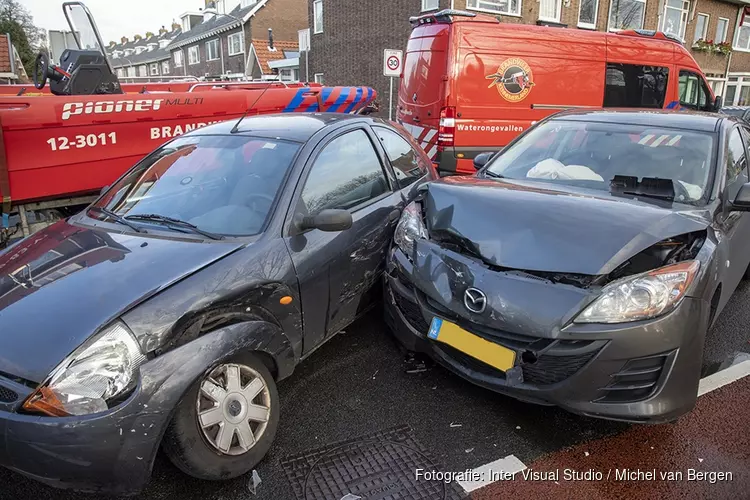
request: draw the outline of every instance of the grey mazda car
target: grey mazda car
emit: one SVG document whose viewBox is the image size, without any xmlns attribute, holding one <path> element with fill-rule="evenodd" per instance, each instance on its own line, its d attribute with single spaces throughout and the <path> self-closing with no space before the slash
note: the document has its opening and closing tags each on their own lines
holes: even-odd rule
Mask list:
<svg viewBox="0 0 750 500">
<path fill-rule="evenodd" d="M 479 170 L 475 176 L 445 178 L 423 187 L 418 198 L 404 209 L 387 262 L 386 319 L 398 338 L 410 349 L 429 353 L 441 364 L 478 385 L 530 402 L 559 406 L 579 414 L 626 421 L 653 422 L 674 420 L 695 405 L 707 332 L 748 270 L 750 255 L 750 189 L 747 160 L 750 127 L 728 116 L 650 111 L 591 111 L 561 113 L 541 122 L 496 155 L 482 154 L 474 161 Z"/>
</svg>

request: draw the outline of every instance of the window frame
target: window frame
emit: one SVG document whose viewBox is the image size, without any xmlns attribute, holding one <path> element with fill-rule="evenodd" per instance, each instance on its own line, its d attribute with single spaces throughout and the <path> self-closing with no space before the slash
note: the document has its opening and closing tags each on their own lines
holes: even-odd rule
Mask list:
<svg viewBox="0 0 750 500">
<path fill-rule="evenodd" d="M 540 8 L 538 18 L 541 21 L 551 22 L 555 23 L 559 23 L 561 19 L 562 0 L 539 0 Z M 542 1 L 551 1 L 555 2 L 556 17 L 552 18 L 546 17 L 541 16 L 542 9 Z"/>
<path fill-rule="evenodd" d="M 215 61 L 220 59 L 219 54 L 219 42 L 218 38 L 214 38 L 205 42 L 206 62 Z M 211 57 L 211 50 L 208 48 L 212 46 L 215 47 L 215 52 L 214 57 Z"/>
<path fill-rule="evenodd" d="M 708 28 L 710 24 L 710 14 L 700 12 L 696 14 L 696 22 L 695 29 L 693 37 L 693 47 L 699 39 L 707 40 Z M 706 19 L 703 27 L 703 33 L 698 37 L 697 25 L 697 19 L 701 17 L 703 17 Z"/>
<path fill-rule="evenodd" d="M 244 54 L 244 48 L 242 32 L 231 33 L 227 38 L 228 52 L 228 56 L 234 56 Z M 241 49 L 238 51 L 233 51 L 233 40 L 238 40 L 238 44 Z"/>
<path fill-rule="evenodd" d="M 682 107 L 696 111 L 708 111 L 706 110 L 702 110 L 699 104 L 697 103 L 694 108 L 692 104 L 683 104 L 679 90 L 679 81 L 683 74 L 693 75 L 698 82 L 698 91 L 703 91 L 706 95 L 706 106 L 711 106 L 711 94 L 709 86 L 701 74 L 695 72 L 689 69 L 681 68 L 678 73 L 678 100 L 680 107 Z M 700 100 L 700 94 L 698 94 L 698 103 Z"/>
<path fill-rule="evenodd" d="M 174 60 L 175 66 L 177 68 L 183 67 L 184 61 L 184 56 L 183 51 L 184 50 L 180 49 L 173 53 L 173 55 L 172 59 Z"/>
<path fill-rule="evenodd" d="M 313 33 L 318 34 L 323 33 L 324 29 L 324 19 L 323 0 L 313 0 Z M 320 18 L 318 23 L 318 16 L 316 11 L 319 5 L 320 11 Z"/>
<path fill-rule="evenodd" d="M 149 76 L 159 76 L 160 72 L 159 63 L 151 63 L 149 66 Z"/>
<path fill-rule="evenodd" d="M 714 38 L 715 43 L 723 43 L 727 41 L 729 24 L 731 19 L 722 17 L 718 17 L 717 21 L 716 32 L 718 36 L 718 26 L 720 22 L 724 20 L 724 28 L 723 39 L 719 40 L 717 35 Z"/>
<path fill-rule="evenodd" d="M 421 0 L 421 12 L 427 12 L 432 11 L 439 10 L 439 0 Z M 426 4 L 433 2 L 434 2 L 435 6 L 434 7 L 430 7 Z"/>
<path fill-rule="evenodd" d="M 428 164 L 431 164 L 428 158 L 428 163 L 424 163 L 425 159 L 420 153 L 421 148 L 418 148 L 410 138 L 405 137 L 401 132 L 393 128 L 383 125 L 377 124 L 370 126 L 380 145 L 385 159 L 389 166 L 388 173 L 392 172 L 395 179 L 393 188 L 404 189 L 414 184 L 425 177 L 430 175 L 430 170 Z M 378 135 L 378 129 L 381 129 L 394 134 L 405 142 L 413 152 L 420 169 L 424 169 L 422 175 L 408 184 L 404 185 L 395 173 L 396 168 L 394 165 L 382 140 Z"/>
<path fill-rule="evenodd" d="M 324 77 L 324 73 L 315 73 L 314 76 L 314 83 L 318 83 L 322 85 L 323 83 Z"/>
<path fill-rule="evenodd" d="M 388 187 L 385 192 L 347 210 L 353 216 L 358 212 L 392 195 L 396 191 L 397 185 L 394 174 L 390 170 L 390 164 L 382 147 L 378 145 L 379 139 L 373 137 L 374 133 L 362 124 L 354 124 L 335 130 L 319 141 L 315 148 L 305 161 L 303 169 L 299 176 L 298 181 L 287 212 L 284 232 L 285 236 L 295 236 L 306 233 L 311 230 L 297 231 L 293 224 L 294 218 L 299 212 L 298 210 L 306 184 L 315 165 L 322 152 L 335 140 L 349 133 L 357 131 L 364 131 L 377 158 Z"/>
<path fill-rule="evenodd" d="M 162 61 L 161 66 L 161 74 L 164 75 L 169 75 L 171 70 L 168 59 L 164 61 Z"/>
<path fill-rule="evenodd" d="M 679 33 L 672 36 L 676 36 L 685 43 L 685 36 L 687 32 L 687 26 L 689 21 L 690 7 L 690 0 L 677 0 L 682 2 L 682 8 L 673 7 L 668 5 L 668 0 L 664 0 L 664 6 L 661 17 L 661 30 L 663 33 L 667 33 L 665 26 L 667 17 L 666 15 L 668 10 L 680 11 L 680 24 Z M 687 3 L 687 8 L 685 8 L 685 3 Z"/>
<path fill-rule="evenodd" d="M 136 70 L 135 66 L 132 66 L 132 65 L 128 67 L 126 72 L 127 78 L 132 78 L 136 77 Z"/>
<path fill-rule="evenodd" d="M 739 124 L 735 124 L 727 133 L 726 138 L 725 155 L 728 155 L 730 138 L 735 129 L 738 133 L 743 146 L 745 166 L 745 175 L 750 181 L 750 161 L 749 163 L 748 155 L 750 144 L 748 144 L 748 134 L 750 130 L 743 132 L 743 127 Z M 730 184 L 728 177 L 728 166 L 726 160 L 723 167 L 723 175 L 718 179 L 722 184 L 722 191 L 727 195 L 727 201 L 731 202 L 739 191 L 739 188 L 734 194 L 730 194 L 730 186 L 735 186 L 740 184 L 737 180 L 739 176 L 735 177 Z"/>
<path fill-rule="evenodd" d="M 200 64 L 200 50 L 199 45 L 194 45 L 189 47 L 188 48 L 188 65 L 196 65 Z M 194 62 L 192 61 L 193 49 L 195 49 L 196 59 Z"/>
<path fill-rule="evenodd" d="M 148 75 L 148 69 L 147 65 L 143 64 L 138 66 L 138 76 L 141 77 L 147 77 Z"/>
<path fill-rule="evenodd" d="M 625 29 L 643 29 L 645 21 L 647 2 L 646 0 L 633 0 L 631 1 L 639 2 L 643 4 L 642 14 L 640 24 L 640 26 L 635 28 L 616 28 L 612 27 L 612 22 L 613 2 L 617 1 L 619 5 L 620 0 L 610 0 L 609 7 L 607 25 L 607 31 L 614 32 L 622 31 Z"/>
<path fill-rule="evenodd" d="M 740 47 L 736 44 L 739 41 L 741 29 L 750 29 L 750 16 L 746 16 L 744 14 L 744 12 L 741 8 L 738 15 L 734 34 L 732 42 L 732 49 L 742 52 L 750 52 L 750 36 L 748 36 L 748 47 Z M 744 17 L 747 17 L 748 22 L 741 26 L 740 27 L 740 23 L 743 18 Z"/>
<path fill-rule="evenodd" d="M 577 25 L 579 28 L 592 29 L 596 29 L 598 21 L 598 16 L 599 0 L 594 0 L 594 23 L 581 22 L 581 13 L 583 2 L 579 0 L 579 8 L 577 21 Z"/>
<path fill-rule="evenodd" d="M 522 17 L 522 0 L 518 0 L 518 7 L 517 12 L 511 12 L 509 9 L 507 13 L 499 10 L 490 9 L 479 7 L 479 2 L 496 1 L 494 0 L 473 0 L 473 1 L 477 2 L 477 7 L 473 7 L 469 5 L 472 0 L 468 0 L 466 2 L 466 10 L 487 13 L 495 15 L 500 15 L 516 17 Z M 511 4 L 510 0 L 507 1 L 508 5 Z"/>
</svg>

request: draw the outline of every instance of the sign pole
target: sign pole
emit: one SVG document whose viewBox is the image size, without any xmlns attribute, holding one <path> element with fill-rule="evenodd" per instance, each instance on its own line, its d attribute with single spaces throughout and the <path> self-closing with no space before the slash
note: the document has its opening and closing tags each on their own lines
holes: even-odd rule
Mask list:
<svg viewBox="0 0 750 500">
<path fill-rule="evenodd" d="M 392 114 L 393 94 L 393 78 L 391 75 L 390 80 L 390 88 L 389 109 L 389 120 L 393 121 L 392 120 Z"/>
</svg>

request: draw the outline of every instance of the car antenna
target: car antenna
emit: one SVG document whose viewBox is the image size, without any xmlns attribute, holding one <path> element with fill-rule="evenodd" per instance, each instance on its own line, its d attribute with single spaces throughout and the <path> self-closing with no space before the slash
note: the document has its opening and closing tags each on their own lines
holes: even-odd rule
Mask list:
<svg viewBox="0 0 750 500">
<path fill-rule="evenodd" d="M 240 124 L 247 116 L 249 112 L 258 102 L 262 98 L 265 93 L 273 84 L 277 82 L 277 80 L 271 80 L 255 101 L 246 110 L 239 120 L 234 125 L 230 132 L 232 134 L 238 132 L 238 128 Z"/>
</svg>

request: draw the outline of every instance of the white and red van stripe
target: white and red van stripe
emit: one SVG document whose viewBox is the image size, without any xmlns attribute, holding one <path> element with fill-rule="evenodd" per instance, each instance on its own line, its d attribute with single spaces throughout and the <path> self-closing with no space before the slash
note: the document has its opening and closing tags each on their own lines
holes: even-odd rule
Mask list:
<svg viewBox="0 0 750 500">
<path fill-rule="evenodd" d="M 437 144 L 436 137 L 439 129 L 427 127 L 423 127 L 401 121 L 398 123 L 403 126 L 417 141 L 431 159 L 435 160 L 437 152 Z"/>
</svg>

